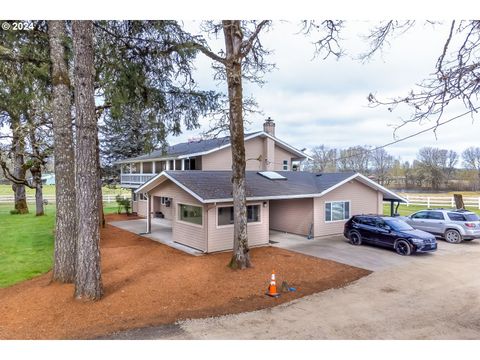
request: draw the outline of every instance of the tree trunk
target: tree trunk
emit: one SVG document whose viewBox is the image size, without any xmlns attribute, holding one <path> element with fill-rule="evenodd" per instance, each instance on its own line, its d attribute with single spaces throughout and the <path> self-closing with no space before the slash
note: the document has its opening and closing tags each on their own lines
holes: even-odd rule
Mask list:
<svg viewBox="0 0 480 360">
<path fill-rule="evenodd" d="M 233 195 L 234 219 L 234 244 L 233 255 L 229 265 L 232 269 L 243 269 L 251 266 L 251 263 L 248 244 L 247 225 L 246 190 L 245 189 L 245 171 L 246 165 L 244 139 L 243 112 L 242 75 L 240 47 L 243 39 L 243 35 L 240 26 L 240 21 L 223 20 L 223 26 L 226 49 L 226 57 L 227 63 L 226 68 L 229 102 L 230 130 L 230 134 L 232 154 L 232 173 Z"/>
<path fill-rule="evenodd" d="M 13 176 L 19 180 L 25 180 L 26 170 L 24 159 L 25 145 L 25 140 L 22 132 L 20 120 L 19 116 L 12 116 L 11 123 L 13 156 L 14 154 L 13 163 Z M 15 211 L 19 214 L 25 214 L 29 213 L 26 197 L 25 185 L 16 183 L 12 183 L 12 189 L 14 192 L 14 205 Z"/>
<path fill-rule="evenodd" d="M 96 153 L 97 158 L 98 180 L 99 184 L 98 188 L 99 192 L 98 191 L 99 212 L 99 217 L 100 225 L 103 229 L 105 226 L 105 219 L 103 205 L 102 183 L 101 169 L 100 154 L 100 145 L 99 140 L 97 135 L 97 145 L 96 144 L 97 155 Z M 97 133 L 98 135 L 98 122 L 97 124 Z"/>
<path fill-rule="evenodd" d="M 29 169 L 32 174 L 33 182 L 35 189 L 36 216 L 42 216 L 44 215 L 43 192 L 43 186 L 42 182 L 41 177 L 42 172 L 40 167 L 36 165 L 35 165 Z"/>
<path fill-rule="evenodd" d="M 35 191 L 36 216 L 44 216 L 43 191 L 43 186 L 41 178 L 42 172 L 42 167 L 44 164 L 43 158 L 40 153 L 38 140 L 36 134 L 36 130 L 35 125 L 31 116 L 27 113 L 27 119 L 30 142 L 32 150 L 31 158 L 32 164 L 30 168 L 30 171 L 32 175 L 32 181 Z"/>
<path fill-rule="evenodd" d="M 66 37 L 65 25 L 64 21 L 48 21 L 48 28 L 50 47 L 51 73 L 53 89 L 52 112 L 54 144 L 56 203 L 56 217 L 53 280 L 66 283 L 73 283 L 75 278 L 76 246 L 77 233 L 76 226 L 76 198 L 75 175 L 75 163 L 71 107 L 71 94 L 67 63 L 65 59 L 65 48 L 64 44 Z"/>
<path fill-rule="evenodd" d="M 97 300 L 101 298 L 103 294 L 100 260 L 99 243 L 100 238 L 99 227 L 99 184 L 97 148 L 97 124 L 95 111 L 94 90 L 94 61 L 93 38 L 93 25 L 91 21 L 72 21 L 74 60 L 74 70 L 76 125 L 76 180 L 78 195 L 76 200 L 78 224 L 77 255 L 75 283 L 75 295 L 76 299 Z"/>
</svg>

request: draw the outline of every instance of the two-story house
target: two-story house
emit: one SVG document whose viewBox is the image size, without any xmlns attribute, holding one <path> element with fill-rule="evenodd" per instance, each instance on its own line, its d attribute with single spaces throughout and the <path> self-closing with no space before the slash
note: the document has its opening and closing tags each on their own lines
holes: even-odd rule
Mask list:
<svg viewBox="0 0 480 360">
<path fill-rule="evenodd" d="M 186 171 L 191 170 L 214 171 L 229 171 L 232 167 L 232 161 L 230 140 L 227 136 L 219 138 L 194 140 L 170 146 L 164 151 L 158 150 L 148 154 L 122 160 L 115 163 L 121 165 L 121 186 L 134 190 L 163 171 L 173 171 L 177 170 Z M 245 135 L 246 171 L 294 171 L 300 169 L 301 162 L 308 158 L 308 155 L 283 141 L 275 137 L 275 122 L 268 117 L 263 126 L 263 130 Z M 133 191 L 133 204 L 132 209 L 140 215 L 145 216 L 146 212 L 142 203 L 138 202 L 146 199 L 142 194 L 137 198 Z M 165 199 L 154 199 L 160 204 L 154 204 L 156 209 L 164 208 Z"/>
<path fill-rule="evenodd" d="M 351 215 L 365 213 L 383 213 L 383 201 L 390 201 L 393 209 L 393 202 L 403 202 L 404 199 L 370 179 L 358 173 L 314 173 L 299 171 L 301 162 L 310 156 L 275 137 L 275 123 L 270 119 L 266 119 L 263 131 L 245 135 L 246 165 L 247 226 L 250 246 L 269 245 L 269 230 L 275 230 L 312 237 L 317 237 L 341 233 L 345 222 Z M 193 141 L 172 146 L 164 152 L 160 151 L 121 161 L 122 169 L 121 174 L 122 186 L 131 188 L 133 195 L 133 211 L 146 218 L 146 233 L 155 233 L 155 226 L 162 224 L 162 236 L 165 236 L 165 225 L 170 228 L 170 236 L 173 242 L 207 253 L 233 249 L 233 205 L 231 175 L 231 147 L 228 137 L 216 139 Z"/>
</svg>

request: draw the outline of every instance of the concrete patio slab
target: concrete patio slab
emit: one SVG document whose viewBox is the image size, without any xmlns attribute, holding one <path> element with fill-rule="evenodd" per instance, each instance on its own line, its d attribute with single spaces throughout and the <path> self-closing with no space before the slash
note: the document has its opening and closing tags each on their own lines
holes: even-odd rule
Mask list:
<svg viewBox="0 0 480 360">
<path fill-rule="evenodd" d="M 203 252 L 175 242 L 173 239 L 171 221 L 164 219 L 159 219 L 153 218 L 151 225 L 151 233 L 145 233 L 146 229 L 146 219 L 119 221 L 108 222 L 109 224 L 122 229 L 142 236 L 161 243 L 195 256 L 199 256 L 204 254 Z"/>
</svg>

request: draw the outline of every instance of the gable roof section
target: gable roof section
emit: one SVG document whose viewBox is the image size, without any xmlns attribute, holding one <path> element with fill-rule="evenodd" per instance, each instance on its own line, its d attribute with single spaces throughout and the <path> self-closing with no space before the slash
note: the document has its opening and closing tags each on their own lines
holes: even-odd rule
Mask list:
<svg viewBox="0 0 480 360">
<path fill-rule="evenodd" d="M 230 146 L 230 136 L 225 136 L 225 137 L 180 143 L 175 145 L 169 146 L 166 151 L 160 150 L 156 150 L 148 154 L 122 160 L 115 162 L 116 164 L 167 159 L 180 159 L 190 157 L 205 155 L 226 148 Z M 268 137 L 275 141 L 279 147 L 291 152 L 298 156 L 298 158 L 304 158 L 311 159 L 310 156 L 282 141 L 262 131 L 246 134 L 245 135 L 245 141 L 261 136 L 262 137 Z"/>
<path fill-rule="evenodd" d="M 298 171 L 279 171 L 278 173 L 287 179 L 283 180 L 271 180 L 253 171 L 246 171 L 246 190 L 247 200 L 291 199 L 297 198 L 320 197 L 352 180 L 357 180 L 367 186 L 383 193 L 384 199 L 405 202 L 403 198 L 375 182 L 360 174 L 351 172 L 339 173 L 330 173 L 316 174 Z M 231 171 L 165 171 L 148 181 L 137 189 L 136 193 L 148 192 L 166 179 L 169 179 L 198 200 L 203 203 L 225 202 L 232 201 Z"/>
</svg>

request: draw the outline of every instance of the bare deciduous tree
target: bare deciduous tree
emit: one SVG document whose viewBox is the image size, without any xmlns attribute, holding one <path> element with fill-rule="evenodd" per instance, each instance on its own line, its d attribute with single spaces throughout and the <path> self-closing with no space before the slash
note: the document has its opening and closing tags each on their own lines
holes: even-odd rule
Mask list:
<svg viewBox="0 0 480 360">
<path fill-rule="evenodd" d="M 478 184 L 480 187 L 480 147 L 468 147 L 462 154 L 464 166 L 468 169 L 477 171 L 478 179 Z"/>
<path fill-rule="evenodd" d="M 449 22 L 449 30 L 441 53 L 438 58 L 433 73 L 406 95 L 388 100 L 379 100 L 373 93 L 368 96 L 371 106 L 386 105 L 391 111 L 400 104 L 408 106 L 412 111 L 411 116 L 402 122 L 400 127 L 408 123 L 424 120 L 434 120 L 437 127 L 441 124 L 440 120 L 449 105 L 461 103 L 471 115 L 478 112 L 478 95 L 480 91 L 480 84 L 478 80 L 480 75 L 480 64 L 478 56 L 478 52 L 480 45 L 480 21 L 476 20 L 466 21 L 453 21 Z M 371 51 L 364 56 L 370 57 L 385 45 L 395 32 L 408 30 L 413 27 L 413 22 L 408 21 L 402 22 L 388 21 L 373 29 L 368 38 L 371 43 Z"/>
</svg>

